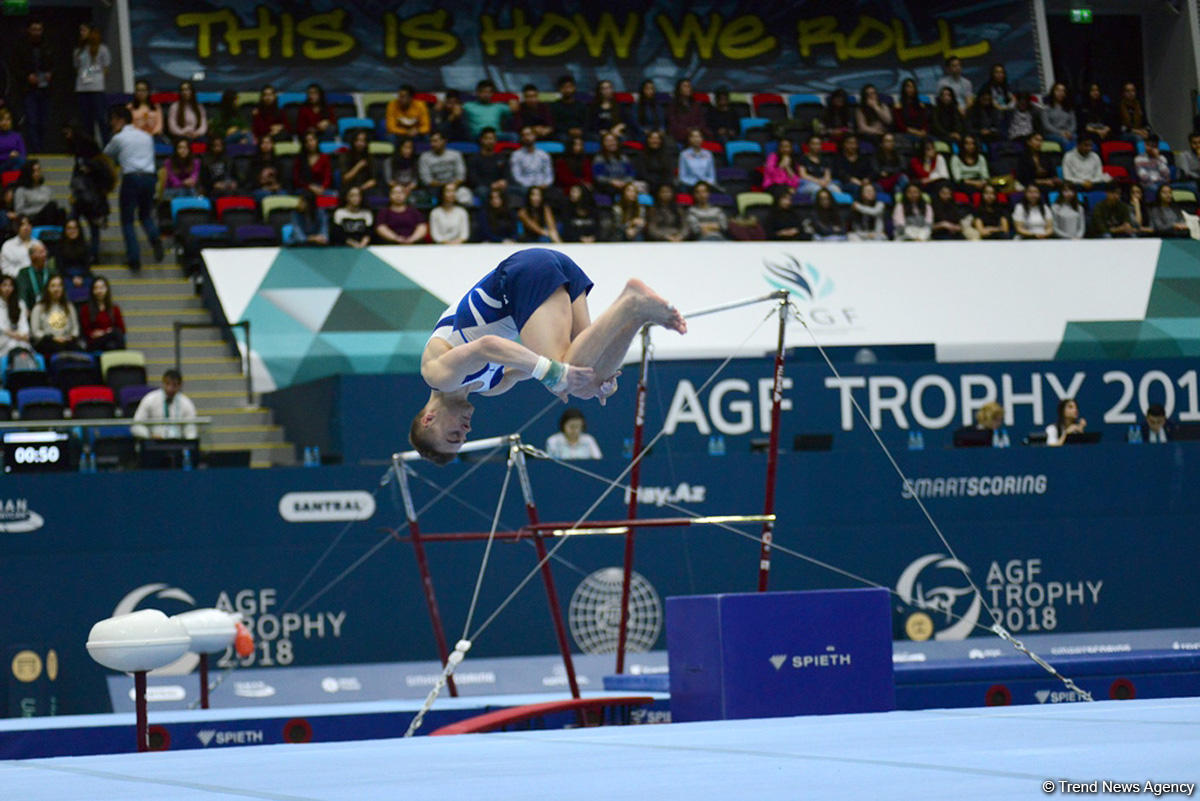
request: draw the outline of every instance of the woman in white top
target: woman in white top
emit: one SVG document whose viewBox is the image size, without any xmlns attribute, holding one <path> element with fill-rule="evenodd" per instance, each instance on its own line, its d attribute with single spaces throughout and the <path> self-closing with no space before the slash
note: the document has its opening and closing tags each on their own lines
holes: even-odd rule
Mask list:
<svg viewBox="0 0 1200 801">
<path fill-rule="evenodd" d="M 9 239 L 0 247 L 0 273 L 16 278 L 22 268 L 30 266 L 31 262 L 29 250 L 33 242 L 31 221 L 26 215 L 18 218 L 17 236 Z"/>
<path fill-rule="evenodd" d="M 860 191 L 859 198 L 853 203 L 850 218 L 850 228 L 848 236 L 849 241 L 888 241 L 885 222 L 886 206 L 877 196 L 877 191 L 873 183 L 865 183 Z"/>
<path fill-rule="evenodd" d="M 17 295 L 15 279 L 7 274 L 0 277 L 0 367 L 2 367 L 8 355 L 14 348 L 21 347 L 28 348 L 30 344 L 30 333 L 27 309 Z"/>
<path fill-rule="evenodd" d="M 550 436 L 546 444 L 546 451 L 551 457 L 561 459 L 602 459 L 602 454 L 594 438 L 586 432 L 586 421 L 582 412 L 574 407 L 563 412 L 559 422 L 559 432 Z"/>
<path fill-rule="evenodd" d="M 1080 239 L 1084 237 L 1087 223 L 1086 214 L 1078 199 L 1075 189 L 1068 184 L 1064 184 L 1059 197 L 1052 207 L 1052 212 L 1055 234 L 1058 238 L 1073 239 Z"/>
<path fill-rule="evenodd" d="M 430 212 L 430 231 L 433 241 L 440 244 L 462 244 L 470 238 L 470 222 L 466 210 L 456 203 L 456 187 L 452 182 L 442 186 L 441 191 L 440 204 Z"/>
<path fill-rule="evenodd" d="M 1013 213 L 1013 223 L 1019 238 L 1028 239 L 1045 239 L 1053 237 L 1054 233 L 1053 216 L 1049 207 L 1042 202 L 1041 192 L 1037 185 L 1031 183 L 1025 190 L 1022 200 L 1018 203 Z"/>
<path fill-rule="evenodd" d="M 1060 446 L 1065 443 L 1069 435 L 1083 433 L 1088 422 L 1079 416 L 1077 403 L 1074 398 L 1066 398 L 1059 401 L 1057 408 L 1057 422 L 1045 427 L 1048 446 Z"/>
<path fill-rule="evenodd" d="M 335 243 L 344 244 L 360 250 L 370 244 L 373 225 L 373 215 L 371 210 L 362 207 L 363 191 L 359 186 L 351 186 L 345 193 L 345 204 L 335 210 L 333 217 Z"/>
</svg>

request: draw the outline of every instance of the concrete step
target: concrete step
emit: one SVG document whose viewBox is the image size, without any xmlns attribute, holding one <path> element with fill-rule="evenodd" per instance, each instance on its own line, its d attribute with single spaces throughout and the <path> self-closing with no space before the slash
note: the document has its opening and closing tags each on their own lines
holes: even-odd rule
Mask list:
<svg viewBox="0 0 1200 801">
<path fill-rule="evenodd" d="M 185 373 L 184 392 L 195 402 L 199 415 L 212 414 L 224 411 L 233 412 L 241 412 L 259 408 L 257 396 L 253 402 L 248 402 L 245 392 L 223 392 L 191 391 L 187 384 L 187 377 Z"/>
<path fill-rule="evenodd" d="M 186 296 L 198 302 L 199 298 L 192 290 L 191 283 L 183 277 L 164 277 L 112 278 L 106 270 L 104 273 L 109 279 L 114 292 L 120 302 L 124 302 L 128 295 L 141 298 L 158 297 L 181 298 Z M 146 273 L 150 268 L 144 268 L 142 272 Z"/>
<path fill-rule="evenodd" d="M 197 413 L 202 416 L 211 416 L 214 420 L 214 424 L 209 428 L 247 426 L 274 426 L 271 410 L 251 408 L 247 409 L 211 409 L 203 410 L 199 408 Z"/>
<path fill-rule="evenodd" d="M 245 377 L 236 372 L 220 373 L 200 373 L 196 371 L 185 373 L 186 392 L 190 395 L 200 392 L 229 392 L 240 393 L 244 398 L 246 381 Z"/>
<path fill-rule="evenodd" d="M 198 298 L 190 293 L 182 294 L 135 294 L 128 292 L 122 292 L 114 286 L 114 297 L 125 315 L 135 312 L 146 313 L 160 311 L 191 312 L 198 311 L 205 311 Z"/>
<path fill-rule="evenodd" d="M 204 435 L 204 439 L 207 446 L 243 443 L 252 443 L 256 447 L 284 442 L 284 433 L 281 427 L 269 425 L 217 426 L 213 425 Z"/>
<path fill-rule="evenodd" d="M 294 448 L 291 444 L 282 442 L 259 445 L 252 443 L 227 443 L 217 444 L 207 449 L 214 451 L 251 450 L 251 465 L 257 467 L 282 466 L 294 466 L 299 463 L 295 455 Z"/>
<path fill-rule="evenodd" d="M 211 365 L 221 363 L 207 360 L 214 359 L 223 359 L 228 357 L 229 351 L 228 347 L 222 344 L 209 347 L 196 347 L 184 346 L 181 350 L 180 368 L 186 372 L 211 372 Z M 147 347 L 131 342 L 131 346 L 143 352 L 148 362 L 148 368 L 152 366 L 162 369 L 175 366 L 175 356 L 173 347 Z"/>
</svg>

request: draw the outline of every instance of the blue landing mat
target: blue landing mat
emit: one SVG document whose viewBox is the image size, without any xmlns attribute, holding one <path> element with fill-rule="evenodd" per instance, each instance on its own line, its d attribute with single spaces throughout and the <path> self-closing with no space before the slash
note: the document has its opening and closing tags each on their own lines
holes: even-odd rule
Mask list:
<svg viewBox="0 0 1200 801">
<path fill-rule="evenodd" d="M 163 800 L 208 801 L 218 798 L 252 798 L 279 801 L 381 801 L 397 799 L 537 799 L 610 801 L 622 797 L 711 801 L 748 798 L 779 799 L 1012 799 L 1045 797 L 1043 782 L 1060 780 L 1188 783 L 1200 781 L 1200 699 L 1163 699 L 1037 707 L 940 710 L 448 737 L 279 746 L 0 762 L 0 783 L 5 797 L 25 801 Z"/>
</svg>

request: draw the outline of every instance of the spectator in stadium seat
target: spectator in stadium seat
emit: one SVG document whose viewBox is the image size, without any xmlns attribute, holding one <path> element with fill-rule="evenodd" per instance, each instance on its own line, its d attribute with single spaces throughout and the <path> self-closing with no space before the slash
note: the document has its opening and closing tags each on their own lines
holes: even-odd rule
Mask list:
<svg viewBox="0 0 1200 801">
<path fill-rule="evenodd" d="M 1056 447 L 1065 444 L 1069 435 L 1084 433 L 1087 423 L 1086 419 L 1080 417 L 1077 401 L 1073 398 L 1065 398 L 1058 401 L 1056 413 L 1056 422 L 1045 427 L 1046 439 L 1046 445 Z"/>
<path fill-rule="evenodd" d="M 1130 186 L 1128 207 L 1130 212 L 1130 219 L 1137 236 L 1154 236 L 1154 230 L 1151 224 L 1149 212 L 1145 199 L 1145 192 L 1141 185 L 1136 183 Z"/>
<path fill-rule="evenodd" d="M 481 133 L 478 141 L 479 151 L 466 157 L 468 182 L 473 186 L 475 195 L 481 199 L 486 198 L 492 189 L 497 189 L 503 193 L 507 188 L 507 177 L 508 171 L 507 156 L 496 149 L 497 135 L 493 128 L 485 128 Z M 585 159 L 584 159 L 590 172 L 590 159 Z"/>
<path fill-rule="evenodd" d="M 1188 138 L 1188 150 L 1177 152 L 1175 165 L 1180 179 L 1195 181 L 1200 178 L 1200 133 L 1191 133 Z"/>
<path fill-rule="evenodd" d="M 703 135 L 700 129 L 694 127 L 688 134 L 687 147 L 681 151 L 678 161 L 678 184 L 685 189 L 689 189 L 699 182 L 704 182 L 712 186 L 716 184 L 715 160 L 711 152 L 703 148 Z"/>
<path fill-rule="evenodd" d="M 953 196 L 953 190 L 949 183 L 943 183 L 938 187 L 936 195 L 931 201 L 933 220 L 930 238 L 938 240 L 962 240 L 967 238 L 966 233 L 974 230 L 971 226 L 970 215 L 965 215 L 959 207 Z"/>
<path fill-rule="evenodd" d="M 426 103 L 415 97 L 415 88 L 408 83 L 399 87 L 396 97 L 388 102 L 385 114 L 385 124 L 387 132 L 395 140 L 428 136 L 432 131 L 430 113 Z"/>
<path fill-rule="evenodd" d="M 90 137 L 107 144 L 111 136 L 105 115 L 106 101 L 105 96 L 106 76 L 111 63 L 111 55 L 103 40 L 102 32 L 98 27 L 85 23 L 80 26 L 80 34 L 73 53 L 73 62 L 76 72 L 75 90 L 79 108 L 83 131 Z"/>
<path fill-rule="evenodd" d="M 495 85 L 491 80 L 485 79 L 477 82 L 475 99 L 462 105 L 467 128 L 468 141 L 476 140 L 484 127 L 491 127 L 497 130 L 503 129 L 516 105 L 515 100 L 511 106 L 494 101 Z"/>
<path fill-rule="evenodd" d="M 516 241 L 517 233 L 517 223 L 516 216 L 506 202 L 504 190 L 493 188 L 488 191 L 486 201 L 479 217 L 481 232 L 481 241 L 495 243 L 511 243 Z"/>
<path fill-rule="evenodd" d="M 468 204 L 472 201 L 472 195 L 469 189 L 464 186 L 467 176 L 465 160 L 459 151 L 448 149 L 445 137 L 439 132 L 433 132 L 430 137 L 430 149 L 418 156 L 418 175 L 422 185 L 428 189 L 431 196 L 440 199 L 442 187 L 449 185 L 459 192 L 458 202 Z"/>
<path fill-rule="evenodd" d="M 466 116 L 460 93 L 456 90 L 447 90 L 443 99 L 435 106 L 433 127 L 443 133 L 449 141 L 470 141 L 470 135 L 468 129 Z"/>
<path fill-rule="evenodd" d="M 586 128 L 587 120 L 587 110 L 585 105 L 578 100 L 576 93 L 576 84 L 574 78 L 568 74 L 560 77 L 557 82 L 557 88 L 560 94 L 560 99 L 551 104 L 551 115 L 556 135 L 565 142 L 572 137 L 583 136 Z"/>
<path fill-rule="evenodd" d="M 903 187 L 907 182 L 907 164 L 897 149 L 895 134 L 888 132 L 880 140 L 879 149 L 875 155 L 876 180 L 881 189 L 890 196 Z"/>
<path fill-rule="evenodd" d="M 945 59 L 944 66 L 944 74 L 937 82 L 936 89 L 939 93 L 944 87 L 952 90 L 960 112 L 964 114 L 973 101 L 973 87 L 971 81 L 963 75 L 962 62 L 958 56 L 952 55 Z"/>
<path fill-rule="evenodd" d="M 80 313 L 80 326 L 87 350 L 93 352 L 125 349 L 126 329 L 120 308 L 113 300 L 109 281 L 103 276 L 97 276 L 93 281 L 87 303 L 82 305 Z"/>
<path fill-rule="evenodd" d="M 405 186 L 397 184 L 392 186 L 389 192 L 389 205 L 377 214 L 375 232 L 378 238 L 386 244 L 399 244 L 403 245 L 419 243 L 424 240 L 428 232 L 428 227 L 421 212 L 409 204 L 409 194 Z"/>
<path fill-rule="evenodd" d="M 408 138 L 400 141 L 395 147 L 393 155 L 386 163 L 385 176 L 389 187 L 403 186 L 409 195 L 416 191 L 419 184 L 418 165 L 415 149 L 414 139 Z"/>
<path fill-rule="evenodd" d="M 563 238 L 565 242 L 594 243 L 599 239 L 599 222 L 597 218 L 595 203 L 590 191 L 582 184 L 576 184 L 569 188 L 567 209 L 563 222 Z"/>
<path fill-rule="evenodd" d="M 174 140 L 173 151 L 165 165 L 165 181 L 163 195 L 165 199 L 195 196 L 200 186 L 200 159 L 193 154 L 188 140 L 181 137 Z"/>
<path fill-rule="evenodd" d="M 324 89 L 317 83 L 312 83 L 307 86 L 305 102 L 297 110 L 295 131 L 302 139 L 309 130 L 315 130 L 319 139 L 333 139 L 337 133 L 336 115 L 327 102 Z"/>
<path fill-rule="evenodd" d="M 614 197 L 619 197 L 626 185 L 634 184 L 641 191 L 642 183 L 637 181 L 635 168 L 631 160 L 623 153 L 618 139 L 613 133 L 606 133 L 601 138 L 601 146 L 592 163 L 592 174 L 597 190 Z"/>
<path fill-rule="evenodd" d="M 1081 239 L 1086 235 L 1087 220 L 1086 213 L 1079 201 L 1076 190 L 1071 185 L 1065 185 L 1052 207 L 1053 224 L 1056 237 L 1064 239 Z"/>
<path fill-rule="evenodd" d="M 938 152 L 934 140 L 925 137 L 920 144 L 918 153 L 910 160 L 909 171 L 912 182 L 917 184 L 926 192 L 933 193 L 941 183 L 950 181 L 950 174 L 944 156 Z"/>
<path fill-rule="evenodd" d="M 280 162 L 275 154 L 274 143 L 274 137 L 269 134 L 265 134 L 258 139 L 255 155 L 250 159 L 247 184 L 252 187 L 254 195 L 258 199 L 270 194 L 276 194 L 281 191 L 280 176 Z"/>
<path fill-rule="evenodd" d="M 1085 136 L 1079 139 L 1075 148 L 1064 154 L 1062 163 L 1063 181 L 1079 190 L 1090 191 L 1096 187 L 1109 185 L 1113 180 L 1111 176 L 1104 172 L 1101 158 L 1094 151 L 1094 142 L 1092 138 Z"/>
<path fill-rule="evenodd" d="M 639 156 L 638 173 L 646 184 L 653 189 L 664 184 L 675 184 L 678 158 L 674 155 L 673 148 L 668 148 L 666 137 L 661 130 L 651 130 L 646 135 L 645 145 Z"/>
<path fill-rule="evenodd" d="M 902 83 L 893 117 L 897 131 L 905 135 L 912 141 L 917 141 L 928 136 L 930 125 L 929 110 L 920 99 L 915 80 L 907 77 Z"/>
<path fill-rule="evenodd" d="M 769 240 L 778 241 L 797 241 L 807 239 L 809 235 L 806 231 L 803 216 L 794 204 L 793 193 L 785 188 L 780 188 L 773 192 L 774 197 L 772 206 L 766 215 L 764 223 L 764 232 Z"/>
<path fill-rule="evenodd" d="M 131 115 L 125 106 L 115 106 L 110 110 L 109 121 L 114 135 L 104 149 L 104 153 L 119 165 L 122 177 L 119 194 L 120 219 L 129 267 L 134 272 L 141 270 L 140 248 L 134 227 L 135 212 L 151 244 L 156 263 L 163 260 L 164 252 L 159 230 L 154 219 L 154 195 L 156 184 L 154 146 L 152 137 L 131 125 Z"/>
<path fill-rule="evenodd" d="M 53 51 L 45 38 L 43 21 L 35 18 L 29 20 L 25 30 L 25 37 L 14 46 L 13 75 L 14 83 L 20 87 L 30 150 L 34 152 L 42 152 L 48 125 L 55 60 Z"/>
<path fill-rule="evenodd" d="M 938 92 L 935 104 L 930 116 L 930 131 L 935 138 L 956 144 L 961 142 L 966 132 L 965 120 L 955 96 L 953 88 L 943 86 Z"/>
<path fill-rule="evenodd" d="M 840 185 L 834 180 L 830 161 L 823 150 L 823 140 L 814 133 L 808 140 L 806 150 L 798 160 L 797 169 L 799 176 L 798 194 L 803 198 L 811 200 L 820 189 L 829 189 L 841 191 Z M 785 149 L 781 139 L 780 150 Z M 767 181 L 764 176 L 764 187 Z"/>
<path fill-rule="evenodd" d="M 22 135 L 13 129 L 13 118 L 11 112 L 6 108 L 0 108 L 0 170 L 18 169 L 23 165 L 27 156 L 26 146 Z"/>
<path fill-rule="evenodd" d="M 193 84 L 189 81 L 182 81 L 179 88 L 179 99 L 169 107 L 166 117 L 167 132 L 174 138 L 184 138 L 190 141 L 205 138 L 208 131 L 208 123 L 205 109 L 197 100 Z"/>
<path fill-rule="evenodd" d="M 586 421 L 582 412 L 574 407 L 563 412 L 558 425 L 558 432 L 550 436 L 546 442 L 546 451 L 551 458 L 564 460 L 595 459 L 603 458 L 599 447 L 594 438 L 586 432 Z"/>
<path fill-rule="evenodd" d="M 821 189 L 816 193 L 812 214 L 804 218 L 804 229 L 814 241 L 838 241 L 846 239 L 846 226 L 836 206 L 831 192 L 827 189 Z"/>
<path fill-rule="evenodd" d="M 246 143 L 253 141 L 252 129 L 238 105 L 237 100 L 237 92 L 232 89 L 227 89 L 222 92 L 219 104 L 210 121 L 209 128 L 212 135 L 209 139 L 222 138 L 229 142 Z"/>
<path fill-rule="evenodd" d="M 429 220 L 430 236 L 433 242 L 440 244 L 461 244 L 469 241 L 471 233 L 469 216 L 466 209 L 457 203 L 455 183 L 443 183 L 439 190 L 439 203 L 431 210 Z"/>
<path fill-rule="evenodd" d="M 367 247 L 371 241 L 371 232 L 373 225 L 373 215 L 370 209 L 363 207 L 364 193 L 360 186 L 352 185 L 344 190 L 344 200 L 342 205 L 334 211 L 331 234 L 333 243 L 359 249 Z"/>
<path fill-rule="evenodd" d="M 32 238 L 32 223 L 27 216 L 19 215 L 16 220 L 16 234 L 11 238 L 5 241 L 0 249 L 0 273 L 11 276 L 16 279 L 20 271 L 30 265 L 30 259 L 29 250 L 33 242 L 38 241 Z"/>
<path fill-rule="evenodd" d="M 872 159 L 861 154 L 858 135 L 848 132 L 841 141 L 840 151 L 834 166 L 834 176 L 838 183 L 849 192 L 857 197 L 863 187 L 871 183 L 875 178 L 877 171 Z"/>
<path fill-rule="evenodd" d="M 90 251 L 93 262 L 99 261 L 101 230 L 106 223 L 109 212 L 108 194 L 115 188 L 115 176 L 107 159 L 102 154 L 98 145 L 75 125 L 64 125 L 62 131 L 66 153 L 73 158 L 71 178 L 71 213 L 81 220 L 86 220 L 90 231 Z"/>
<path fill-rule="evenodd" d="M 666 124 L 663 110 L 657 99 L 657 89 L 652 79 L 645 79 L 640 85 L 638 95 L 633 110 L 631 123 L 635 131 L 644 139 L 648 138 L 649 133 L 653 131 L 665 131 Z"/>
<path fill-rule="evenodd" d="M 687 222 L 683 213 L 676 202 L 674 188 L 669 182 L 658 186 L 655 192 L 655 202 L 647 214 L 646 238 L 650 241 L 677 242 L 685 241 L 687 234 Z"/>
<path fill-rule="evenodd" d="M 1117 104 L 1117 120 L 1119 124 L 1119 132 L 1123 137 L 1148 140 L 1154 137 L 1151 124 L 1146 115 L 1138 98 L 1136 85 L 1132 82 L 1125 82 L 1122 87 L 1122 95 Z"/>
<path fill-rule="evenodd" d="M 1170 183 L 1171 177 L 1171 170 L 1166 159 L 1161 153 L 1157 139 L 1146 139 L 1144 153 L 1135 157 L 1134 162 L 1137 182 L 1149 193 L 1156 193 L 1159 186 Z"/>
<path fill-rule="evenodd" d="M 1057 81 L 1052 87 L 1046 104 L 1040 110 L 1042 128 L 1046 138 L 1059 143 L 1064 151 L 1070 149 L 1074 144 L 1077 136 L 1078 122 L 1066 85 Z"/>
<path fill-rule="evenodd" d="M 305 188 L 316 194 L 321 194 L 333 187 L 333 172 L 331 160 L 328 155 L 321 152 L 318 132 L 311 127 L 303 136 L 301 152 L 296 157 L 293 164 L 293 185 L 298 192 Z"/>
<path fill-rule="evenodd" d="M 886 205 L 878 199 L 876 187 L 872 184 L 865 184 L 858 197 L 852 205 L 849 222 L 848 239 L 852 241 L 888 241 L 886 228 Z"/>
<path fill-rule="evenodd" d="M 693 187 L 693 205 L 687 210 L 687 224 L 690 238 L 705 241 L 722 241 L 727 239 L 728 220 L 724 210 L 710 204 L 711 189 L 707 183 L 701 182 Z"/>
<path fill-rule="evenodd" d="M 135 82 L 135 89 L 133 99 L 126 105 L 130 110 L 134 126 L 157 138 L 163 131 L 163 113 L 160 105 L 151 100 L 151 89 L 147 80 L 140 79 Z"/>
<path fill-rule="evenodd" d="M 277 92 L 273 85 L 268 84 L 263 87 L 260 93 L 260 100 L 252 112 L 252 131 L 256 140 L 260 140 L 264 137 L 269 135 L 273 138 L 287 138 L 291 131 L 291 126 L 287 117 L 278 104 Z"/>
<path fill-rule="evenodd" d="M 518 213 L 518 218 L 525 231 L 521 239 L 524 242 L 561 243 L 562 241 L 557 222 L 552 207 L 546 202 L 544 190 L 538 185 L 528 187 L 525 202 Z"/>
<path fill-rule="evenodd" d="M 982 141 L 990 143 L 1002 139 L 1007 131 L 1007 117 L 1006 112 L 995 107 L 992 92 L 984 92 L 979 94 L 968 110 L 965 122 L 967 131 L 979 137 Z"/>
<path fill-rule="evenodd" d="M 539 99 L 539 93 L 536 85 L 529 83 L 522 87 L 522 99 L 513 113 L 513 126 L 517 131 L 527 126 L 533 128 L 536 136 L 539 140 L 551 138 L 555 132 L 550 107 Z"/>
<path fill-rule="evenodd" d="M 872 84 L 865 84 L 861 90 L 859 104 L 855 111 L 856 130 L 860 136 L 867 137 L 877 143 L 885 134 L 889 132 L 893 123 L 892 111 L 887 105 L 881 101 L 877 88 Z"/>
<path fill-rule="evenodd" d="M 341 176 L 340 187 L 343 194 L 351 187 L 356 187 L 362 190 L 363 194 L 372 194 L 378 192 L 380 187 L 379 177 L 369 150 L 369 133 L 363 129 L 353 131 L 349 148 L 340 154 L 341 166 Z"/>
<path fill-rule="evenodd" d="M 801 169 L 795 157 L 793 144 L 790 139 L 780 138 L 777 143 L 775 151 L 767 156 L 763 169 L 763 188 L 768 189 L 772 187 L 786 187 L 793 192 L 798 189 L 802 180 Z M 812 188 L 808 194 L 814 194 L 818 187 Z"/>
<path fill-rule="evenodd" d="M 1092 224 L 1096 235 L 1103 237 L 1131 237 L 1136 235 L 1129 207 L 1121 200 L 1121 187 L 1114 182 L 1106 186 L 1106 198 L 1095 205 L 1092 211 Z"/>
<path fill-rule="evenodd" d="M 608 80 L 602 80 L 597 83 L 595 96 L 588 108 L 587 132 L 592 136 L 601 137 L 610 132 L 620 140 L 627 138 L 628 123 L 621 105 L 615 100 L 613 83 Z"/>
<path fill-rule="evenodd" d="M 1041 191 L 1036 184 L 1031 183 L 1025 187 L 1021 199 L 1014 208 L 1013 221 L 1017 237 L 1023 239 L 1048 239 L 1054 236 L 1053 216 L 1049 207 L 1043 202 Z"/>
<path fill-rule="evenodd" d="M 555 183 L 564 193 L 577 185 L 582 185 L 590 190 L 593 183 L 593 159 L 585 153 L 585 140 L 581 137 L 571 137 L 567 143 L 565 153 L 555 159 Z"/>
<path fill-rule="evenodd" d="M 30 264 L 19 271 L 16 280 L 16 285 L 19 296 L 28 308 L 32 308 L 40 297 L 53 276 L 59 274 L 50 260 L 47 248 L 40 240 L 32 240 L 29 247 Z"/>
<path fill-rule="evenodd" d="M 1097 144 L 1110 138 L 1112 134 L 1114 125 L 1113 110 L 1104 97 L 1102 90 L 1098 84 L 1092 82 L 1089 86 L 1085 100 L 1079 110 L 1078 116 L 1081 127 L 1080 136 L 1093 139 Z"/>
<path fill-rule="evenodd" d="M 1042 151 L 1044 140 L 1040 133 L 1034 132 L 1027 137 L 1024 151 L 1018 160 L 1015 174 L 1018 182 L 1022 187 L 1036 185 L 1046 192 L 1056 189 L 1062 185 L 1062 180 L 1057 175 L 1052 165 Z"/>
<path fill-rule="evenodd" d="M 143 439 L 197 439 L 197 425 L 187 422 L 197 417 L 195 405 L 182 391 L 183 378 L 179 370 L 169 369 L 163 373 L 161 387 L 146 394 L 139 403 L 133 418 L 135 422 L 131 427 L 132 436 Z"/>
<path fill-rule="evenodd" d="M 13 209 L 16 214 L 29 216 L 33 225 L 61 225 L 65 219 L 65 213 L 53 199 L 53 191 L 46 181 L 39 159 L 29 159 L 22 167 L 21 174 L 13 199 Z"/>
<path fill-rule="evenodd" d="M 816 132 L 826 138 L 838 141 L 843 137 L 854 130 L 854 116 L 850 108 L 848 97 L 844 89 L 839 88 L 830 94 L 825 107 L 820 116 L 815 122 Z"/>
<path fill-rule="evenodd" d="M 299 192 L 298 203 L 292 212 L 290 222 L 292 227 L 290 240 L 283 244 L 295 246 L 326 246 L 330 241 L 328 216 L 318 205 L 316 195 L 311 189 L 305 188 Z M 316 135 L 310 130 L 310 135 Z"/>
<path fill-rule="evenodd" d="M 1181 211 L 1174 203 L 1173 190 L 1169 184 L 1163 184 L 1158 188 L 1156 202 L 1150 209 L 1149 213 L 1151 226 L 1157 236 L 1165 238 L 1186 238 L 1190 236 L 1188 226 Z"/>
<path fill-rule="evenodd" d="M 553 184 L 554 178 L 552 160 L 546 152 L 536 147 L 536 136 L 532 128 L 526 127 L 520 130 L 521 147 L 512 153 L 509 158 L 510 180 L 509 192 L 527 196 L 528 190 L 533 187 L 545 189 Z"/>
<path fill-rule="evenodd" d="M 707 128 L 717 140 L 723 143 L 740 137 L 740 118 L 736 110 L 731 106 L 729 89 L 721 85 L 714 93 L 714 103 L 705 110 L 705 119 Z"/>
<path fill-rule="evenodd" d="M 992 100 L 994 107 L 1002 111 L 1010 111 L 1015 105 L 1015 95 L 1009 88 L 1006 69 L 1003 64 L 997 63 L 990 68 L 989 79 L 980 87 L 979 94 L 987 93 L 992 95 Z"/>
<path fill-rule="evenodd" d="M 953 155 L 950 160 L 950 173 L 956 188 L 960 191 L 967 192 L 978 192 L 991 180 L 987 160 L 980 151 L 978 138 L 973 134 L 967 134 L 964 138 L 958 152 Z"/>
<path fill-rule="evenodd" d="M 1041 117 L 1036 112 L 1032 104 L 1032 95 L 1027 92 L 1019 92 L 1016 96 L 1016 103 L 1009 113 L 1007 138 L 1011 141 L 1027 140 L 1029 136 L 1035 133 L 1041 133 Z"/>
<path fill-rule="evenodd" d="M 705 109 L 695 100 L 691 81 L 684 78 L 677 81 L 667 115 L 667 124 L 669 133 L 676 142 L 687 143 L 691 129 L 700 129 L 703 138 L 707 139 L 710 134 L 706 127 Z"/>
<path fill-rule="evenodd" d="M 893 224 L 896 241 L 928 241 L 932 234 L 932 208 L 923 196 L 920 185 L 910 182 L 905 188 L 902 199 L 896 203 L 893 212 Z"/>
<path fill-rule="evenodd" d="M 642 241 L 645 235 L 646 219 L 645 211 L 639 202 L 639 194 L 637 186 L 632 183 L 627 183 L 620 193 L 618 201 L 613 205 L 614 223 L 621 241 Z"/>
<path fill-rule="evenodd" d="M 227 152 L 226 141 L 223 137 L 214 135 L 209 142 L 206 153 L 201 160 L 201 186 L 205 195 L 212 198 L 237 194 L 239 187 L 232 161 Z"/>
<path fill-rule="evenodd" d="M 58 245 L 56 262 L 61 272 L 66 276 L 77 276 L 83 279 L 90 275 L 91 267 L 96 262 L 84 237 L 80 221 L 73 217 L 65 220 L 63 235 Z M 75 285 L 82 286 L 85 281 L 81 280 Z"/>
<path fill-rule="evenodd" d="M 1007 210 L 998 200 L 997 191 L 993 185 L 987 184 L 982 188 L 980 203 L 973 217 L 973 224 L 982 239 L 988 239 L 997 240 L 1010 238 L 1010 226 Z"/>
<path fill-rule="evenodd" d="M 5 363 L 11 351 L 18 348 L 28 348 L 30 344 L 30 332 L 27 306 L 20 299 L 17 292 L 14 277 L 3 274 L 0 278 L 0 364 Z"/>
<path fill-rule="evenodd" d="M 48 281 L 39 300 L 32 308 L 30 325 L 31 341 L 35 349 L 48 359 L 57 352 L 80 350 L 79 335 L 80 331 L 78 318 L 74 306 L 66 298 L 63 278 L 55 273 Z"/>
</svg>

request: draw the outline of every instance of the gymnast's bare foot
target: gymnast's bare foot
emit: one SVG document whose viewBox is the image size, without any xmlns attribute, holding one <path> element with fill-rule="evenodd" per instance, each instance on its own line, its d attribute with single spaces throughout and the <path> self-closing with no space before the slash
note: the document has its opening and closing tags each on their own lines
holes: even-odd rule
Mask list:
<svg viewBox="0 0 1200 801">
<path fill-rule="evenodd" d="M 631 279 L 626 283 L 625 291 L 631 294 L 639 302 L 640 306 L 648 320 L 683 334 L 687 333 L 687 324 L 681 313 L 672 305 L 639 279 Z"/>
</svg>

